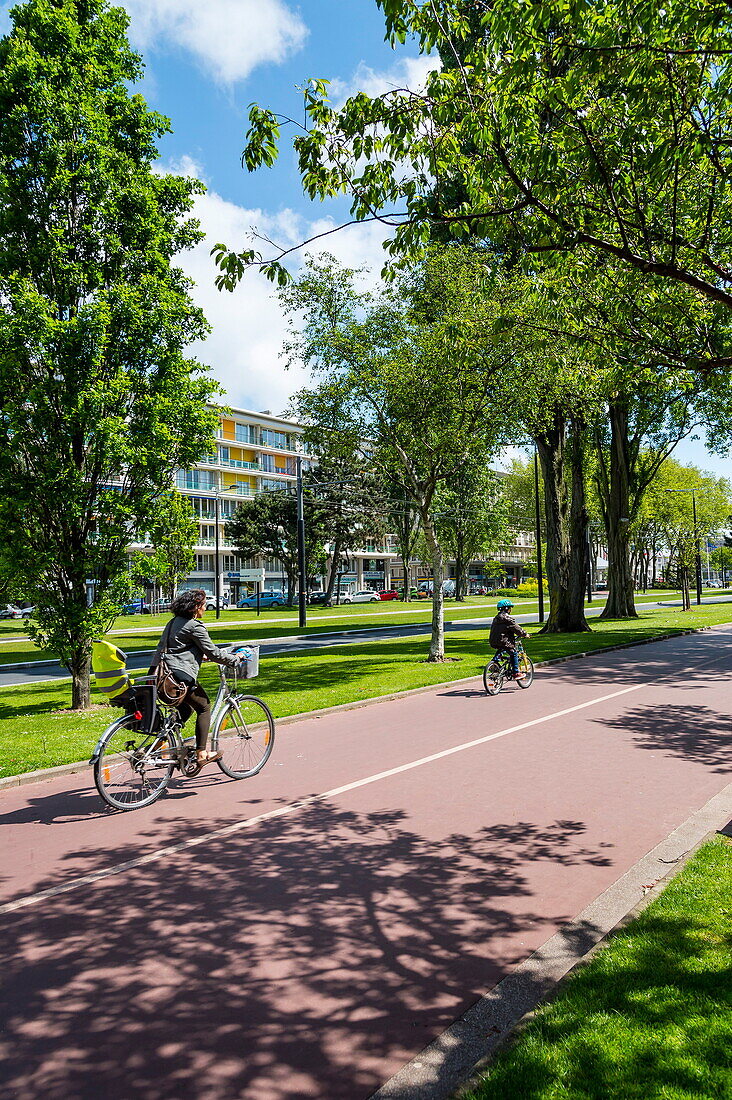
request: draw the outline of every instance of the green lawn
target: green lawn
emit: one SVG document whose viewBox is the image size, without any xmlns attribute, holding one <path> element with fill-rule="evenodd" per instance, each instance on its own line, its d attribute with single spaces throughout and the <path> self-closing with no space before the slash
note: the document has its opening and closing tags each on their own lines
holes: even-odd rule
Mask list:
<svg viewBox="0 0 732 1100">
<path fill-rule="evenodd" d="M 419 600 L 409 604 L 385 602 L 351 605 L 330 609 L 308 607 L 307 626 L 302 632 L 298 625 L 298 612 L 282 608 L 266 609 L 259 618 L 251 610 L 222 611 L 220 623 L 234 623 L 233 627 L 218 625 L 213 612 L 207 612 L 204 621 L 212 637 L 219 642 L 238 640 L 253 641 L 259 639 L 381 626 L 388 622 L 401 623 L 428 622 L 431 615 L 431 603 Z M 122 649 L 129 652 L 153 648 L 170 615 L 150 616 L 120 616 L 108 636 Z M 11 627 L 0 631 L 0 665 L 30 660 L 51 659 L 55 654 L 45 650 L 39 650 L 25 637 L 20 625 Z M 495 601 L 473 596 L 463 603 L 445 603 L 445 620 L 488 615 L 495 612 Z M 516 614 L 537 613 L 537 601 L 516 601 Z"/>
<path fill-rule="evenodd" d="M 303 631 L 299 630 L 297 610 L 283 608 L 265 609 L 259 617 L 251 610 L 222 610 L 220 623 L 235 623 L 233 627 L 218 626 L 213 612 L 207 612 L 205 622 L 213 638 L 218 641 L 247 640 L 251 641 L 302 633 L 308 634 L 379 626 L 389 622 L 406 623 L 428 621 L 431 613 L 430 601 L 421 600 L 408 605 L 398 601 L 351 605 L 331 609 L 308 607 L 308 627 Z M 169 616 L 165 614 L 156 616 L 120 616 L 109 634 L 122 649 L 130 652 L 153 648 Z M 53 659 L 56 655 L 51 651 L 37 648 L 24 635 L 24 628 L 21 621 L 0 621 L 0 665 L 32 660 Z M 496 599 L 487 597 L 468 597 L 464 603 L 445 602 L 445 617 L 447 621 L 479 615 L 486 616 L 494 612 Z M 638 604 L 679 598 L 678 592 L 649 590 L 648 594 L 637 593 Z M 516 599 L 515 614 L 538 613 L 538 601 Z M 602 594 L 594 596 L 593 607 L 602 606 L 603 598 Z M 725 594 L 711 589 L 708 594 Z"/>
<path fill-rule="evenodd" d="M 448 655 L 458 660 L 441 664 L 425 664 L 427 640 L 425 636 L 277 655 L 260 661 L 261 676 L 251 687 L 268 702 L 278 717 L 480 674 L 487 656 L 486 628 L 450 632 L 447 638 Z M 69 689 L 68 681 L 22 687 L 0 689 L 0 716 L 4 735 L 0 744 L 0 777 L 88 758 L 100 732 L 118 712 L 103 704 L 84 715 L 68 711 Z M 540 660 L 645 638 L 663 637 L 678 630 L 730 621 L 732 609 L 725 604 L 705 607 L 686 613 L 667 609 L 643 613 L 639 620 L 596 623 L 590 634 L 533 636 L 526 647 L 533 658 Z M 215 666 L 203 665 L 202 681 L 211 694 L 215 688 L 217 673 Z"/>
<path fill-rule="evenodd" d="M 661 1100 L 721 1100 L 732 1096 L 732 851 L 732 843 L 722 836 L 703 846 L 657 900 L 571 977 L 553 1002 L 541 1008 L 513 1044 L 498 1055 L 480 1084 L 463 1097 L 467 1100 Z"/>
</svg>

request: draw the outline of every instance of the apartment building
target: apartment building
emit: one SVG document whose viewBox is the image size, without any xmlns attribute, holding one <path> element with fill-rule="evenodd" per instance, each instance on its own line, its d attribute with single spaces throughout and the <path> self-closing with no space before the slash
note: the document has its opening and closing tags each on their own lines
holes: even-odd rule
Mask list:
<svg viewBox="0 0 732 1100">
<path fill-rule="evenodd" d="M 214 452 L 199 462 L 194 469 L 176 471 L 174 484 L 189 500 L 199 523 L 199 535 L 195 548 L 195 569 L 183 583 L 183 587 L 199 587 L 212 594 L 216 591 L 216 570 L 220 576 L 220 591 L 235 602 L 244 587 L 240 575 L 243 570 L 265 568 L 265 588 L 285 588 L 287 578 L 278 559 L 248 560 L 236 554 L 225 530 L 226 522 L 242 501 L 264 491 L 282 491 L 295 486 L 297 457 L 301 457 L 303 469 L 316 461 L 307 454 L 302 427 L 294 421 L 274 416 L 268 411 L 256 412 L 239 408 L 220 416 Z M 397 556 L 391 539 L 381 543 L 371 542 L 349 556 L 349 571 L 342 576 L 342 583 L 382 588 L 391 585 L 391 561 Z M 216 531 L 217 513 L 219 529 L 219 558 L 216 562 Z"/>
<path fill-rule="evenodd" d="M 215 450 L 192 469 L 176 471 L 175 486 L 187 496 L 198 521 L 199 533 L 195 548 L 194 568 L 181 587 L 199 587 L 213 595 L 216 590 L 216 573 L 218 569 L 221 593 L 233 603 L 244 593 L 245 583 L 240 576 L 244 570 L 265 568 L 264 589 L 285 589 L 286 577 L 278 559 L 245 559 L 238 555 L 226 533 L 226 522 L 241 502 L 267 491 L 295 490 L 297 456 L 306 469 L 316 461 L 307 453 L 302 426 L 292 420 L 275 416 L 270 412 L 233 409 L 221 415 L 215 439 Z M 384 540 L 367 540 L 362 548 L 350 554 L 340 584 L 382 590 L 404 584 L 404 572 L 395 538 L 388 535 Z M 508 575 L 516 581 L 521 580 L 523 563 L 534 556 L 534 533 L 516 533 L 512 544 L 501 549 L 493 556 L 504 562 Z M 409 577 L 413 585 L 430 578 L 431 571 L 427 562 L 410 562 Z M 475 584 L 484 581 L 482 562 L 472 562 L 469 571 L 469 581 Z M 217 562 L 216 549 L 217 515 L 219 532 Z M 454 573 L 454 563 L 450 563 L 450 573 Z"/>
</svg>

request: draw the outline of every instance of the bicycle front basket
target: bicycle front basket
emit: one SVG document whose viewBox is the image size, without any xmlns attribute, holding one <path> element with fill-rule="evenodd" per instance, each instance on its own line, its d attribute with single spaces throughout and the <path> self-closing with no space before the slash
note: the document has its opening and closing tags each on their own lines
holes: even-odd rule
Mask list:
<svg viewBox="0 0 732 1100">
<path fill-rule="evenodd" d="M 244 679 L 251 679 L 258 676 L 259 668 L 259 646 L 241 646 L 232 651 L 239 659 L 241 663 L 238 675 Z M 226 671 L 227 679 L 230 671 L 227 667 Z"/>
</svg>

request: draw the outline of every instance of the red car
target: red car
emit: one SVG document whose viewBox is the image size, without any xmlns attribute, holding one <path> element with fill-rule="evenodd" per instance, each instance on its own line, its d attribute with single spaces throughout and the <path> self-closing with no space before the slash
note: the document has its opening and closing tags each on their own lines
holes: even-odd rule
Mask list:
<svg viewBox="0 0 732 1100">
<path fill-rule="evenodd" d="M 389 591 L 384 591 L 379 594 L 380 600 L 394 600 L 399 599 L 399 595 L 398 591 L 394 589 L 387 590 Z"/>
</svg>

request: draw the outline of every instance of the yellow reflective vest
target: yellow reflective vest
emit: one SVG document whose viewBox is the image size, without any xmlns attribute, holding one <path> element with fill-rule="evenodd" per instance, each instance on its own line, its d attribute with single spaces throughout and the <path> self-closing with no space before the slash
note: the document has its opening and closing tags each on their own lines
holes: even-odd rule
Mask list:
<svg viewBox="0 0 732 1100">
<path fill-rule="evenodd" d="M 98 689 L 110 699 L 114 698 L 124 692 L 131 683 L 126 671 L 126 654 L 110 643 L 99 638 L 92 641 L 92 666 Z"/>
</svg>

